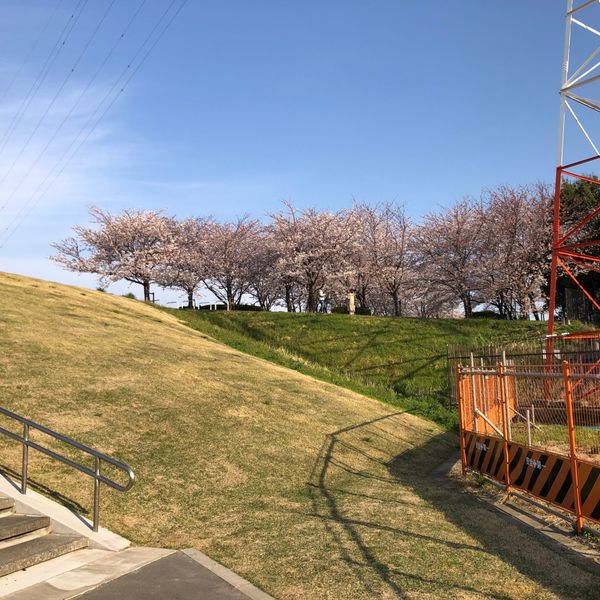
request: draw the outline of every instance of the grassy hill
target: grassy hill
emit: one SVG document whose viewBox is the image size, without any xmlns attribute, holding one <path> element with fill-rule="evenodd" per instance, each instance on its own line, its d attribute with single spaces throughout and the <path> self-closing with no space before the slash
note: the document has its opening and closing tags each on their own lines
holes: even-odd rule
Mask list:
<svg viewBox="0 0 600 600">
<path fill-rule="evenodd" d="M 457 421 L 456 409 L 448 402 L 447 348 L 449 344 L 471 348 L 490 343 L 503 343 L 544 335 L 546 323 L 527 321 L 503 321 L 488 319 L 474 319 L 470 320 L 395 318 L 339 315 L 242 312 L 178 311 L 170 310 L 173 314 L 194 328 L 238 349 L 331 383 L 345 387 L 431 419 L 445 427 L 454 427 Z"/>
<path fill-rule="evenodd" d="M 131 463 L 139 480 L 127 495 L 103 489 L 101 523 L 143 545 L 199 548 L 280 599 L 465 598 L 598 598 L 600 587 L 592 575 L 570 564 L 526 533 L 500 519 L 470 496 L 438 485 L 429 474 L 442 461 L 456 454 L 456 437 L 432 423 L 360 395 L 231 349 L 188 327 L 171 316 L 134 300 L 0 273 L 0 403 L 5 406 Z M 90 506 L 91 486 L 81 475 L 50 463 L 32 451 L 30 477 L 35 486 L 85 508 Z M 18 470 L 20 451 L 13 443 L 1 441 L 2 471 Z"/>
</svg>

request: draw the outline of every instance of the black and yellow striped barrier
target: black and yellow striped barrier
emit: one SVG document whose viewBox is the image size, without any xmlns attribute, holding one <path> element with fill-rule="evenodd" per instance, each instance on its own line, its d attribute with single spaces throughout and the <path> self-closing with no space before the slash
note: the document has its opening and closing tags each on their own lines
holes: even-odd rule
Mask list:
<svg viewBox="0 0 600 600">
<path fill-rule="evenodd" d="M 575 497 L 570 458 L 562 455 L 535 449 L 512 441 L 507 443 L 508 449 L 508 482 L 511 487 L 517 488 L 571 512 L 576 513 Z M 477 434 L 464 429 L 463 434 L 466 464 L 468 469 L 482 473 L 506 485 L 506 464 L 503 439 L 495 436 Z M 577 459 L 577 469 L 582 512 L 582 516 L 600 523 L 600 465 L 590 462 Z"/>
</svg>

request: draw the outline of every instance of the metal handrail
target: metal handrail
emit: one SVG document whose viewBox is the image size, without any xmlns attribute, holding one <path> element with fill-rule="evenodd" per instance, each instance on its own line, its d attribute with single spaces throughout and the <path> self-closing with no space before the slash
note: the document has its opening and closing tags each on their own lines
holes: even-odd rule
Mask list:
<svg viewBox="0 0 600 600">
<path fill-rule="evenodd" d="M 94 500 L 92 528 L 94 532 L 98 531 L 99 521 L 100 482 L 120 492 L 126 492 L 132 487 L 135 481 L 135 473 L 129 465 L 94 449 L 0 406 L 0 414 L 17 421 L 23 424 L 23 436 L 19 435 L 0 426 L 0 433 L 22 444 L 21 493 L 27 493 L 28 477 L 29 448 L 36 450 L 93 478 L 94 482 Z M 39 444 L 30 439 L 30 429 L 39 431 L 57 440 L 75 448 L 94 457 L 95 465 L 94 469 L 90 468 Z M 126 473 L 128 479 L 125 485 L 119 483 L 107 477 L 101 473 L 101 462 L 107 463 Z"/>
</svg>

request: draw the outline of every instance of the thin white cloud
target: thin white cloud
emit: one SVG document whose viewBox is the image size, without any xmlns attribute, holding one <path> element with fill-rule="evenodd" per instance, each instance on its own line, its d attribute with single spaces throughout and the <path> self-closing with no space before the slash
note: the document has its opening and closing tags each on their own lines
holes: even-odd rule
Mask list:
<svg viewBox="0 0 600 600">
<path fill-rule="evenodd" d="M 0 198 L 0 233 L 22 221 L 24 230 L 42 216 L 57 211 L 65 215 L 71 213 L 77 215 L 96 201 L 88 197 L 91 192 L 109 195 L 114 188 L 112 173 L 124 164 L 130 163 L 134 157 L 140 155 L 141 148 L 132 143 L 120 141 L 117 133 L 123 130 L 119 126 L 118 111 L 108 114 L 95 129 L 60 175 L 58 175 L 65 163 L 63 157 L 69 157 L 85 137 L 101 112 L 94 113 L 98 102 L 93 99 L 105 97 L 109 87 L 98 83 L 89 89 L 67 120 L 63 122 L 81 95 L 83 87 L 75 85 L 70 88 L 43 120 L 42 124 L 28 143 L 29 138 L 51 102 L 52 94 L 39 95 L 31 104 L 0 155 L 0 178 L 2 182 Z M 13 99 L 0 104 L 0 136 L 4 135 L 19 107 Z M 20 233 L 16 230 L 11 240 Z M 26 231 L 22 243 L 27 240 Z M 82 203 L 82 198 L 90 199 Z"/>
</svg>

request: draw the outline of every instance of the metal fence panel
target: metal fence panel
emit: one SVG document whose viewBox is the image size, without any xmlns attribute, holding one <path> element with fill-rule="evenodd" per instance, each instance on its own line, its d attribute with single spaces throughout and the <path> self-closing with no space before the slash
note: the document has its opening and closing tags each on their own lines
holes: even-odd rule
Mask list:
<svg viewBox="0 0 600 600">
<path fill-rule="evenodd" d="M 480 472 L 504 484 L 507 490 L 517 488 L 576 514 L 577 528 L 581 530 L 584 518 L 600 522 L 600 360 L 592 355 L 589 348 L 581 347 L 567 352 L 560 348 L 551 354 L 522 354 L 517 358 L 506 355 L 468 356 L 467 365 L 456 365 L 455 386 L 459 411 L 462 468 Z M 558 352 L 571 358 L 558 362 Z M 495 366 L 490 362 L 495 358 L 501 358 Z"/>
</svg>

